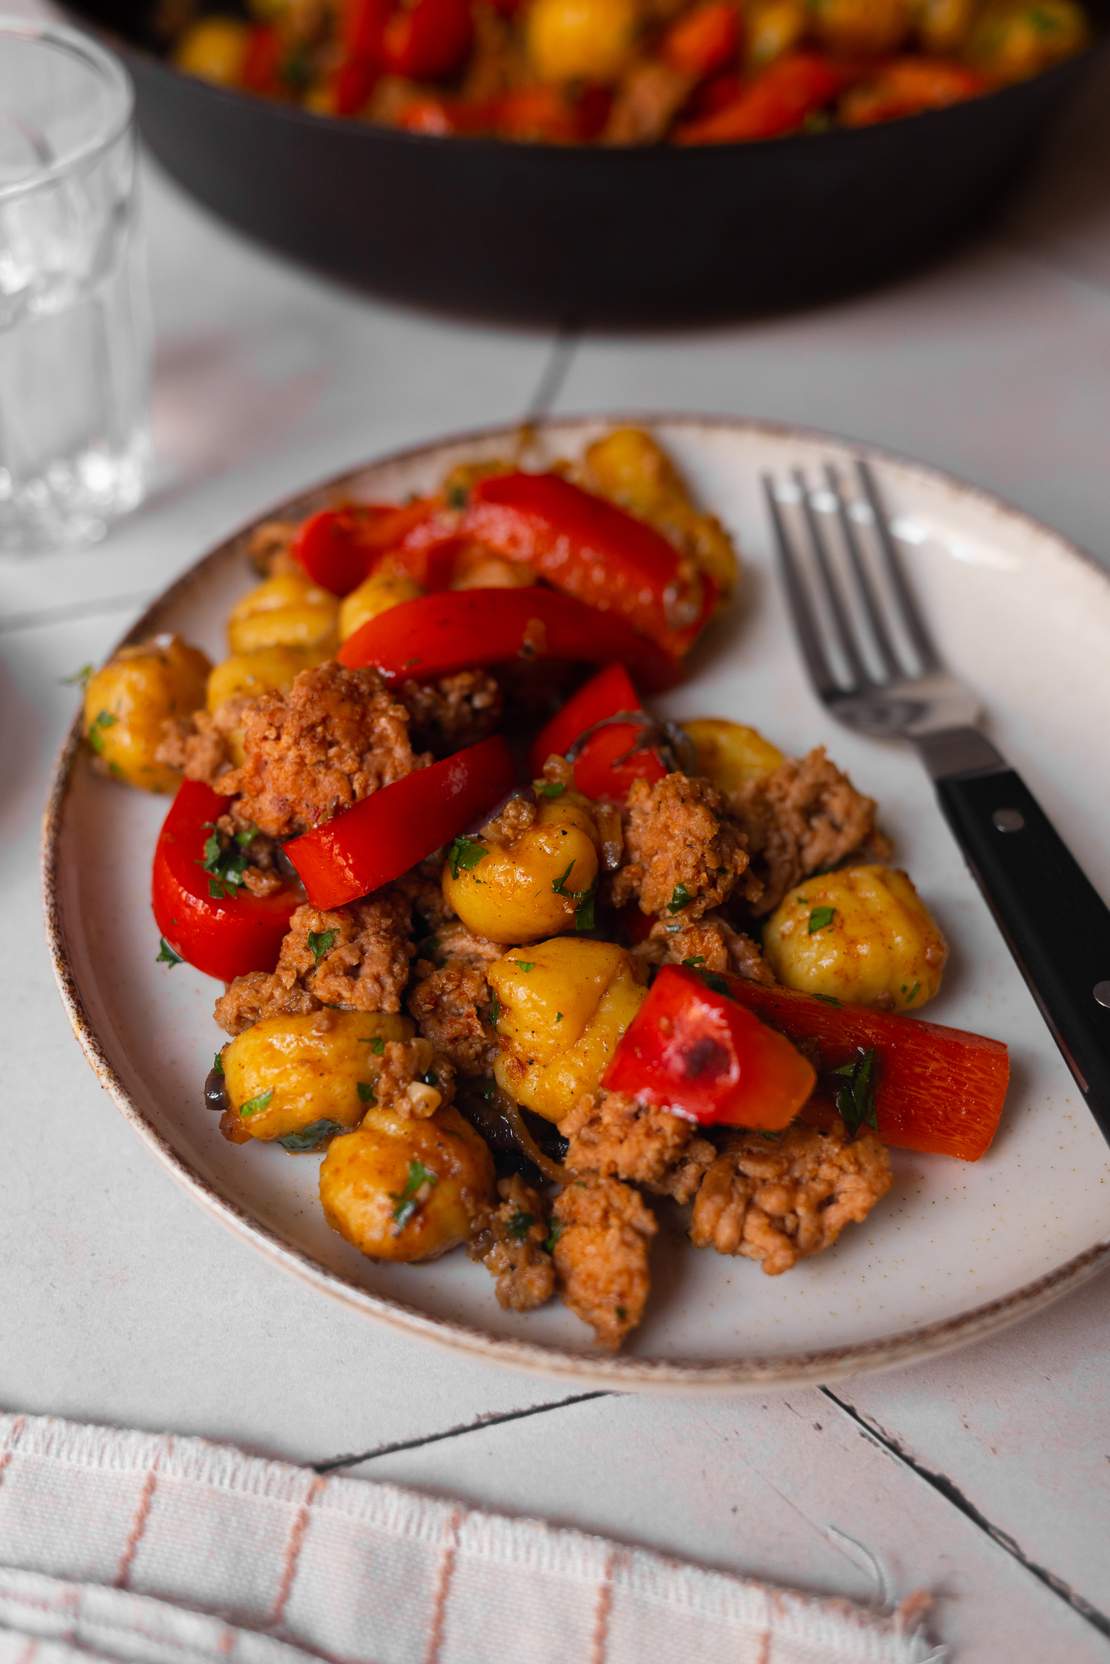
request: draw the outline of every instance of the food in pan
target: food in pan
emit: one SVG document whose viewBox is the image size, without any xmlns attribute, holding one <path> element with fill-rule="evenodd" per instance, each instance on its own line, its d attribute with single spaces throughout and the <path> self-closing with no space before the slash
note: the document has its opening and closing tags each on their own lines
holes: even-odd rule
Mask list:
<svg viewBox="0 0 1110 1664">
<path fill-rule="evenodd" d="M 353 117 L 421 133 L 482 135 L 550 144 L 709 144 L 761 139 L 841 125 L 860 127 L 947 106 L 1009 82 L 1030 77 L 1081 50 L 1089 37 L 1085 15 L 1076 0 L 563 0 L 247 0 L 246 14 L 181 12 L 181 0 L 174 0 L 163 20 L 178 67 L 217 84 L 296 104 L 317 114 Z"/>
<path fill-rule="evenodd" d="M 366 1256 L 415 1263 L 463 1247 L 489 1270 L 501 1305 L 524 1312 L 558 1295 L 613 1349 L 639 1324 L 649 1296 L 651 1257 L 680 1250 L 679 1238 L 782 1274 L 868 1220 L 891 1186 L 890 1146 L 975 1161 L 989 1146 L 1001 1114 L 1009 1066 L 1003 1044 L 917 1019 L 940 987 L 948 951 L 941 931 L 879 828 L 876 807 L 819 747 L 796 759 L 733 713 L 673 724 L 651 712 L 652 696 L 684 678 L 689 654 L 738 580 L 732 542 L 649 434 L 622 428 L 544 472 L 490 460 L 454 468 L 437 491 L 402 504 L 342 502 L 294 524 L 267 523 L 250 540 L 258 574 L 228 618 L 228 657 L 216 665 L 173 636 L 122 649 L 87 681 L 83 727 L 95 767 L 134 787 L 176 793 L 154 851 L 153 902 L 162 965 L 186 962 L 225 983 L 214 1013 L 225 1034 L 204 1090 L 231 1142 L 319 1157 L 319 1198 L 329 1224 Z"/>
</svg>

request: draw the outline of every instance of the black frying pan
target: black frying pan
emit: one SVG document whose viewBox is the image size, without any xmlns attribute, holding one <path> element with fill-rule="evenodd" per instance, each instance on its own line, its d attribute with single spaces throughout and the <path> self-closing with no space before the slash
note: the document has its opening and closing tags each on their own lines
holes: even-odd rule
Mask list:
<svg viewBox="0 0 1110 1664">
<path fill-rule="evenodd" d="M 176 71 L 141 44 L 151 0 L 82 0 L 68 7 L 75 20 L 108 35 L 135 75 L 142 135 L 160 160 L 199 201 L 247 233 L 296 258 L 349 280 L 415 301 L 499 315 L 564 320 L 695 317 L 798 304 L 883 279 L 938 252 L 980 224 L 1032 157 L 1052 119 L 1090 65 L 1090 50 L 1028 82 L 940 111 L 869 128 L 709 148 L 573 149 L 408 134 L 353 121 L 317 117 L 288 106 L 214 88 Z M 1096 0 L 1096 28 L 1105 33 L 1110 0 Z"/>
</svg>

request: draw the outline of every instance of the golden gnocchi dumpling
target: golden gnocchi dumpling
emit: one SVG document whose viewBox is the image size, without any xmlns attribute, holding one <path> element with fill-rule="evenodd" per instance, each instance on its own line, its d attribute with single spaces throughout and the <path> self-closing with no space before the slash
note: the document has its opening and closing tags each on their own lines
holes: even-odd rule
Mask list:
<svg viewBox="0 0 1110 1664">
<path fill-rule="evenodd" d="M 248 27 L 242 20 L 228 16 L 214 15 L 196 20 L 184 32 L 174 52 L 174 61 L 178 69 L 219 86 L 239 87 L 249 36 Z"/>
<path fill-rule="evenodd" d="M 212 669 L 207 682 L 206 703 L 209 712 L 213 712 L 233 698 L 253 698 L 269 691 L 286 692 L 300 671 L 320 663 L 325 655 L 320 650 L 278 645 L 230 656 Z"/>
<path fill-rule="evenodd" d="M 207 655 L 174 635 L 162 635 L 140 645 L 121 648 L 105 666 L 91 675 L 86 683 L 83 708 L 83 732 L 99 768 L 133 786 L 153 792 L 175 792 L 182 776 L 156 759 L 165 720 L 189 715 L 204 705 L 206 679 L 211 668 Z"/>
<path fill-rule="evenodd" d="M 316 1012 L 281 1015 L 258 1022 L 234 1038 L 221 1052 L 227 1107 L 220 1128 L 232 1142 L 277 1140 L 293 1151 L 316 1148 L 337 1130 L 353 1128 L 376 1102 L 374 1086 L 386 1042 L 410 1038 L 414 1025 L 403 1016 L 325 1009 Z"/>
<path fill-rule="evenodd" d="M 835 52 L 872 57 L 893 52 L 906 38 L 912 22 L 912 0 L 811 0 L 807 13 L 812 31 L 820 42 Z"/>
<path fill-rule="evenodd" d="M 784 754 L 754 728 L 722 719 L 707 718 L 688 721 L 681 725 L 694 747 L 697 773 L 705 776 L 727 797 L 750 781 L 772 773 L 785 761 Z"/>
<path fill-rule="evenodd" d="M 797 46 L 806 32 L 807 12 L 805 0 L 758 0 L 745 13 L 745 31 L 744 50 L 748 65 L 754 69 L 762 69 Z"/>
<path fill-rule="evenodd" d="M 844 1003 L 904 1012 L 918 1009 L 938 993 L 947 956 L 945 940 L 907 875 L 898 869 L 868 865 L 847 868 L 806 880 L 787 895 L 765 924 L 762 950 L 776 977 L 788 987 Z"/>
<path fill-rule="evenodd" d="M 468 1240 L 476 1209 L 493 1198 L 494 1165 L 486 1143 L 452 1106 L 446 1106 L 427 1118 L 411 1118 L 386 1110 L 369 1110 L 358 1129 L 331 1141 L 319 1172 L 320 1199 L 329 1224 L 364 1254 L 375 1259 L 409 1262 L 429 1260 Z"/>
<path fill-rule="evenodd" d="M 499 943 L 518 943 L 574 929 L 590 916 L 598 871 L 598 835 L 594 819 L 584 800 L 568 793 L 540 805 L 535 821 L 509 843 L 479 838 L 458 838 L 449 849 L 442 880 L 444 898 L 471 932 Z"/>
<path fill-rule="evenodd" d="M 618 78 L 634 57 L 640 20 L 639 0 L 531 0 L 525 20 L 526 46 L 531 65 L 539 79 L 546 82 L 609 82 Z"/>
<path fill-rule="evenodd" d="M 499 1051 L 494 1067 L 496 1082 L 519 1103 L 555 1122 L 564 1117 L 583 1094 L 596 1088 L 619 1040 L 647 994 L 630 954 L 613 944 L 569 937 L 559 937 L 505 954 L 486 972 L 496 999 Z"/>
<path fill-rule="evenodd" d="M 272 576 L 243 596 L 233 608 L 228 621 L 228 643 L 233 654 L 245 654 L 277 646 L 322 649 L 325 656 L 334 651 L 338 643 L 338 600 L 330 592 L 315 584 L 301 571 L 283 571 Z"/>
<path fill-rule="evenodd" d="M 1008 82 L 1029 78 L 1081 50 L 1089 39 L 1089 28 L 1083 10 L 1072 0 L 1002 0 L 998 3 L 989 4 L 979 13 L 968 41 L 967 58 L 988 77 Z"/>
<path fill-rule="evenodd" d="M 339 607 L 338 624 L 340 641 L 345 640 L 366 622 L 403 602 L 419 598 L 425 591 L 409 574 L 385 568 L 373 572 L 342 600 Z"/>
</svg>

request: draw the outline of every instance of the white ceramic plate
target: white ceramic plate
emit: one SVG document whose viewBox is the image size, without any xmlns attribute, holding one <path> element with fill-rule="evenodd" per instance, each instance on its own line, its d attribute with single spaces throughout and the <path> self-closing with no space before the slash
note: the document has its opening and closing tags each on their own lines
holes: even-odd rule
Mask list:
<svg viewBox="0 0 1110 1664">
<path fill-rule="evenodd" d="M 166 804 L 96 777 L 72 735 L 61 759 L 47 819 L 45 865 L 48 924 L 60 985 L 78 1036 L 100 1080 L 161 1161 L 235 1232 L 319 1288 L 396 1327 L 552 1375 L 620 1387 L 731 1388 L 823 1379 L 931 1355 L 1034 1312 L 1110 1259 L 1107 1152 L 942 822 L 922 768 L 908 749 L 855 738 L 832 724 L 807 690 L 777 585 L 759 488 L 759 472 L 861 454 L 828 437 L 747 422 L 675 418 L 653 422 L 702 497 L 736 534 L 746 567 L 741 601 L 703 649 L 690 681 L 666 699 L 670 715 L 721 714 L 756 725 L 792 754 L 821 741 L 881 805 L 883 825 L 953 943 L 945 989 L 928 1016 L 1005 1039 L 1013 1051 L 1013 1087 L 995 1148 L 978 1165 L 897 1153 L 895 1189 L 864 1228 L 849 1228 L 836 1250 L 773 1280 L 749 1262 L 696 1252 L 678 1238 L 658 1243 L 649 1316 L 625 1353 L 614 1359 L 593 1353 L 586 1330 L 560 1304 L 528 1316 L 501 1312 L 487 1273 L 458 1253 L 424 1268 L 369 1263 L 326 1227 L 315 1198 L 317 1159 L 223 1141 L 200 1093 L 219 1035 L 209 1013 L 218 987 L 189 968 L 159 966 L 148 896 L 149 861 Z M 981 493 L 920 467 L 872 452 L 916 588 L 954 670 L 983 694 L 997 741 L 1033 787 L 1097 885 L 1110 894 L 1110 841 L 1095 808 L 1110 779 L 1110 581 L 1052 532 Z M 172 628 L 221 657 L 225 615 L 250 582 L 239 535 L 208 554 L 149 610 L 127 639 Z M 507 431 L 455 439 L 376 463 L 273 511 L 293 518 L 349 492 L 386 500 L 427 488 L 458 457 L 506 452 Z M 573 452 L 609 422 L 567 419 L 545 426 L 539 455 Z"/>
</svg>

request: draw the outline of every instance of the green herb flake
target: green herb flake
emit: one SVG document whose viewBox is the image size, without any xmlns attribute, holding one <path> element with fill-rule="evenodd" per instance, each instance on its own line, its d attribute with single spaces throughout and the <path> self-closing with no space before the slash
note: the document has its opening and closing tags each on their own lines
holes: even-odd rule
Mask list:
<svg viewBox="0 0 1110 1664">
<path fill-rule="evenodd" d="M 501 1005 L 497 994 L 494 992 L 491 997 L 490 1004 L 488 1008 L 487 1021 L 491 1027 L 496 1028 L 501 1014 Z"/>
<path fill-rule="evenodd" d="M 551 888 L 554 893 L 561 896 L 571 896 L 575 893 L 567 889 L 567 883 L 576 861 L 572 858 L 565 870 L 558 878 L 552 881 Z"/>
<path fill-rule="evenodd" d="M 536 793 L 548 799 L 555 799 L 563 795 L 567 788 L 563 782 L 539 779 L 533 782 L 533 786 Z"/>
<path fill-rule="evenodd" d="M 446 502 L 448 507 L 455 510 L 460 510 L 466 508 L 469 498 L 469 489 L 460 483 L 455 483 L 448 490 L 446 494 Z"/>
<path fill-rule="evenodd" d="M 850 1135 L 855 1137 L 864 1125 L 878 1129 L 874 1076 L 876 1060 L 875 1048 L 858 1048 L 858 1057 L 834 1070 L 833 1074 L 844 1082 L 836 1090 L 835 1103 Z"/>
<path fill-rule="evenodd" d="M 507 1230 L 510 1237 L 517 1241 L 524 1241 L 535 1222 L 534 1215 L 523 1210 L 517 1209 L 510 1218 L 507 1224 Z"/>
<path fill-rule="evenodd" d="M 560 1023 L 564 1020 L 564 1015 L 562 1011 L 557 1011 L 555 1015 L 555 1020 L 556 1024 Z"/>
<path fill-rule="evenodd" d="M 1038 33 L 1047 34 L 1054 34 L 1059 32 L 1062 26 L 1061 18 L 1046 7 L 1033 6 L 1026 14 L 1029 22 Z"/>
<path fill-rule="evenodd" d="M 166 941 L 164 937 L 160 937 L 160 946 L 155 963 L 166 963 L 172 967 L 183 962 L 182 957 L 175 952 Z"/>
<path fill-rule="evenodd" d="M 207 822 L 204 827 L 210 832 L 204 843 L 202 857 L 198 863 L 209 876 L 209 893 L 212 900 L 235 896 L 245 881 L 246 870 L 249 864 L 245 850 L 238 835 L 226 845 L 215 823 Z M 251 842 L 256 834 L 252 828 L 247 842 Z"/>
<path fill-rule="evenodd" d="M 336 930 L 333 929 L 321 932 L 309 932 L 307 938 L 308 946 L 313 955 L 315 965 L 318 966 L 334 945 L 338 934 Z"/>
<path fill-rule="evenodd" d="M 596 883 L 583 893 L 579 893 L 579 898 L 575 913 L 574 923 L 576 931 L 586 931 L 593 930 L 596 926 Z"/>
<path fill-rule="evenodd" d="M 357 1093 L 361 1102 L 368 1105 L 376 1105 L 377 1101 L 373 1083 L 363 1082 L 357 1082 Z"/>
<path fill-rule="evenodd" d="M 841 1004 L 840 1000 L 834 996 L 817 992 L 812 996 L 821 1001 L 834 1007 L 839 1007 Z"/>
<path fill-rule="evenodd" d="M 89 727 L 86 737 L 91 748 L 97 755 L 102 755 L 104 747 L 103 733 L 107 729 L 117 724 L 119 720 L 117 716 L 106 710 L 101 710 L 93 720 Z"/>
<path fill-rule="evenodd" d="M 215 1073 L 221 1077 L 225 1074 L 223 1059 L 222 1050 L 217 1050 L 214 1055 L 212 1068 Z"/>
<path fill-rule="evenodd" d="M 913 1005 L 920 991 L 921 985 L 919 980 L 915 982 L 906 995 L 906 1003 L 908 1007 Z"/>
<path fill-rule="evenodd" d="M 818 906 L 809 913 L 807 929 L 809 936 L 829 928 L 837 918 L 836 909 L 829 906 Z"/>
<path fill-rule="evenodd" d="M 246 1101 L 240 1107 L 239 1112 L 240 1118 L 250 1118 L 266 1108 L 273 1098 L 273 1088 L 270 1088 Z"/>
<path fill-rule="evenodd" d="M 514 960 L 513 963 L 519 971 L 526 973 L 531 972 L 535 967 L 535 962 L 519 960 Z"/>
<path fill-rule="evenodd" d="M 717 993 L 728 996 L 730 992 L 728 984 L 724 976 L 720 974 L 702 969 L 695 969 L 693 974 L 699 978 L 707 988 Z"/>
<path fill-rule="evenodd" d="M 452 879 L 458 879 L 462 871 L 469 871 L 475 868 L 488 854 L 487 846 L 481 841 L 464 836 L 458 836 L 453 840 L 448 852 L 448 860 Z"/>
<path fill-rule="evenodd" d="M 683 966 L 690 968 L 696 968 L 705 964 L 705 958 L 702 954 L 686 958 L 682 962 Z"/>
<path fill-rule="evenodd" d="M 668 905 L 668 912 L 675 913 L 686 907 L 693 898 L 685 885 L 679 883 L 675 887 Z"/>
<path fill-rule="evenodd" d="M 549 1253 L 553 1252 L 556 1244 L 563 1233 L 565 1228 L 561 1222 L 557 1221 L 552 1221 L 549 1234 L 543 1245 L 544 1249 Z"/>
<path fill-rule="evenodd" d="M 283 1148 L 292 1153 L 306 1153 L 314 1151 L 334 1137 L 342 1134 L 350 1130 L 341 1124 L 329 1119 L 321 1119 L 308 1125 L 301 1130 L 281 1137 L 276 1141 Z"/>
<path fill-rule="evenodd" d="M 83 665 L 71 675 L 59 679 L 62 686 L 78 686 L 85 688 L 96 671 L 91 662 Z"/>
<path fill-rule="evenodd" d="M 430 1191 L 438 1181 L 438 1175 L 417 1159 L 412 1159 L 409 1165 L 408 1179 L 401 1193 L 393 1196 L 395 1205 L 393 1209 L 394 1233 L 399 1234 L 419 1209 L 425 1197 L 421 1193 Z"/>
</svg>

